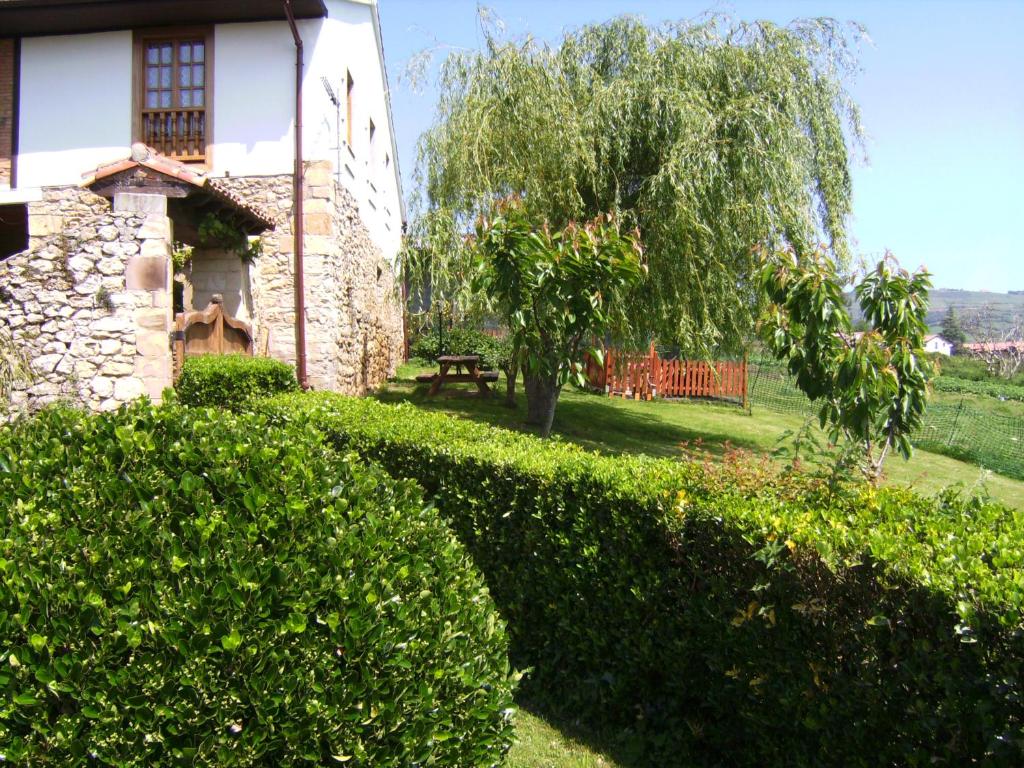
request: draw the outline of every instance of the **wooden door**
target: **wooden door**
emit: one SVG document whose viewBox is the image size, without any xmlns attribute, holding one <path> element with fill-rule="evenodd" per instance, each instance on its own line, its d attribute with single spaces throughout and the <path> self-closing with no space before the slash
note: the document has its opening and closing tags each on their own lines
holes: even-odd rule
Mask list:
<svg viewBox="0 0 1024 768">
<path fill-rule="evenodd" d="M 223 310 L 223 298 L 219 295 L 214 295 L 210 304 L 203 310 L 188 311 L 176 315 L 174 354 L 175 378 L 180 374 L 185 358 L 193 355 L 214 354 L 253 354 L 253 338 L 250 325 L 226 314 Z"/>
</svg>

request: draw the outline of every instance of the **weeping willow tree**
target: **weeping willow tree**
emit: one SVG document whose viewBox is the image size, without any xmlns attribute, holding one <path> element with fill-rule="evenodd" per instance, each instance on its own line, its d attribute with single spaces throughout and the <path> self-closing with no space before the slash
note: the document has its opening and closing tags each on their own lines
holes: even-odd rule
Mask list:
<svg viewBox="0 0 1024 768">
<path fill-rule="evenodd" d="M 513 195 L 522 198 L 538 226 L 560 227 L 608 213 L 640 233 L 648 264 L 648 278 L 626 297 L 628 326 L 616 330 L 621 339 L 642 343 L 652 337 L 700 353 L 738 346 L 748 337 L 760 304 L 754 246 L 809 252 L 822 245 L 840 266 L 849 260 L 846 225 L 851 203 L 848 144 L 860 140 L 859 114 L 844 85 L 855 68 L 855 45 L 862 31 L 828 19 L 802 20 L 785 27 L 712 18 L 702 23 L 673 23 L 654 28 L 627 17 L 567 34 L 557 47 L 531 39 L 507 39 L 485 23 L 481 50 L 451 53 L 441 68 L 437 119 L 420 143 L 417 179 L 425 194 L 411 236 L 417 247 L 404 266 L 413 284 L 425 284 L 468 309 L 486 305 L 487 297 L 470 293 L 473 252 L 462 239 L 478 216 L 487 215 L 497 200 Z"/>
</svg>

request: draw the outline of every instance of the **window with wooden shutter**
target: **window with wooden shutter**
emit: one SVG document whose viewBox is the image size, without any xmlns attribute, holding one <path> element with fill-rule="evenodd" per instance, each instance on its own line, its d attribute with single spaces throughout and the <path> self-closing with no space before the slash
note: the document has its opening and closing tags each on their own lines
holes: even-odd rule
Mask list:
<svg viewBox="0 0 1024 768">
<path fill-rule="evenodd" d="M 183 31 L 158 35 L 136 35 L 136 60 L 138 72 L 136 138 L 162 154 L 184 162 L 203 162 L 207 160 L 211 121 L 210 92 L 212 51 L 210 45 L 211 35 L 205 30 Z"/>
</svg>

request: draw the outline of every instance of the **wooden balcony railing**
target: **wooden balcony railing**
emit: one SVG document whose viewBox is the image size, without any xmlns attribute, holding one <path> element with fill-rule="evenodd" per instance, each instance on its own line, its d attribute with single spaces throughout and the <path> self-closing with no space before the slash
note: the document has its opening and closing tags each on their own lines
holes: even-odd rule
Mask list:
<svg viewBox="0 0 1024 768">
<path fill-rule="evenodd" d="M 192 162 L 205 160 L 206 140 L 206 114 L 204 109 L 147 109 L 142 112 L 142 141 L 162 154 L 180 161 Z"/>
</svg>

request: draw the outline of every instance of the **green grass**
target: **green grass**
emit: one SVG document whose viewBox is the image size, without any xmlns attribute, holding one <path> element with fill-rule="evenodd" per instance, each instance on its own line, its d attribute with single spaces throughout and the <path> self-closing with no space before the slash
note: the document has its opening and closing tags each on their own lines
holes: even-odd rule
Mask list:
<svg viewBox="0 0 1024 768">
<path fill-rule="evenodd" d="M 786 431 L 800 429 L 803 418 L 755 407 L 752 416 L 735 406 L 702 402 L 656 400 L 644 402 L 611 398 L 566 388 L 559 399 L 552 436 L 604 453 L 641 453 L 666 457 L 683 457 L 687 448 L 708 452 L 713 457 L 720 456 L 731 446 L 763 454 L 773 451 Z M 971 490 L 983 482 L 991 497 L 1015 507 L 1024 507 L 1024 483 L 981 470 L 975 465 L 919 449 L 909 462 L 895 455 L 886 462 L 886 483 L 909 485 L 928 495 L 956 483 Z M 484 400 L 470 395 L 463 385 L 450 385 L 436 398 L 426 398 L 426 387 L 413 382 L 415 374 L 430 369 L 408 364 L 400 369 L 398 378 L 376 396 L 386 402 L 411 401 L 424 408 L 444 412 L 516 430 L 533 431 L 525 422 L 525 402 L 520 392 L 518 409 L 505 408 L 501 395 Z M 503 393 L 503 380 L 497 388 Z"/>
<path fill-rule="evenodd" d="M 570 734 L 570 729 L 558 729 L 539 717 L 521 709 L 516 716 L 516 741 L 505 763 L 505 768 L 626 768 L 625 764 L 616 762 L 606 755 L 586 745 Z"/>
</svg>

